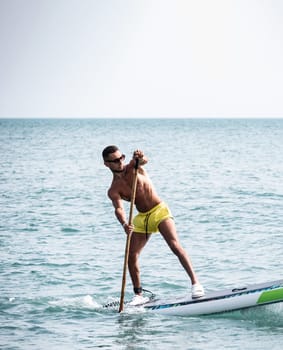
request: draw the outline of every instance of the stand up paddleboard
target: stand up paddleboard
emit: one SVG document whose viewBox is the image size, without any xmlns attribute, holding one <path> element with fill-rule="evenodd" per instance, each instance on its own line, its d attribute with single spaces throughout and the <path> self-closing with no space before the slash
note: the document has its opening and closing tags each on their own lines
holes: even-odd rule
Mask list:
<svg viewBox="0 0 283 350">
<path fill-rule="evenodd" d="M 283 302 L 283 279 L 276 281 L 256 284 L 208 293 L 203 297 L 197 299 L 193 299 L 189 296 L 185 297 L 166 299 L 160 299 L 153 297 L 145 304 L 134 306 L 127 306 L 128 303 L 124 303 L 126 307 L 133 308 L 142 307 L 148 311 L 169 315 L 184 316 L 194 316 L 211 315 L 250 308 L 258 306 Z M 119 302 L 113 302 L 103 306 L 106 308 L 115 308 L 119 306 Z"/>
<path fill-rule="evenodd" d="M 203 297 L 196 299 L 192 299 L 191 297 L 187 297 L 164 300 L 160 299 L 154 299 L 142 305 L 146 310 L 169 315 L 192 316 L 210 315 L 215 314 L 249 308 L 253 307 L 281 302 L 283 302 L 283 280 L 276 281 L 258 284 L 250 285 L 243 287 L 238 287 L 222 291 L 208 293 Z"/>
<path fill-rule="evenodd" d="M 150 301 L 144 304 L 135 306 L 130 306 L 128 301 L 124 305 L 129 308 L 143 308 L 150 312 L 153 312 L 170 315 L 185 316 L 197 316 L 217 314 L 260 306 L 283 302 L 283 279 L 275 281 L 241 287 L 207 293 L 204 297 L 193 299 L 189 296 L 169 299 L 158 299 L 152 294 Z M 104 305 L 103 308 L 116 309 L 117 305 L 119 308 L 119 302 L 115 301 Z"/>
</svg>

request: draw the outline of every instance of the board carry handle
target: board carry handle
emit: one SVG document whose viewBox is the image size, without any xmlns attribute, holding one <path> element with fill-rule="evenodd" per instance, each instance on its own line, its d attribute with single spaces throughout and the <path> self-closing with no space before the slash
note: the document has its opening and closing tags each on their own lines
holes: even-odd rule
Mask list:
<svg viewBox="0 0 283 350">
<path fill-rule="evenodd" d="M 248 289 L 245 287 L 242 288 L 236 288 L 232 289 L 232 292 L 240 292 Z"/>
</svg>

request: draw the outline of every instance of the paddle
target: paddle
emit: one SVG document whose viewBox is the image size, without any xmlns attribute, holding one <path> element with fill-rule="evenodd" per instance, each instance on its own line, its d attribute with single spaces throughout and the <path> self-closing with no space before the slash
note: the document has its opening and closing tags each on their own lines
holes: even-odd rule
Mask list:
<svg viewBox="0 0 283 350">
<path fill-rule="evenodd" d="M 119 314 L 122 310 L 123 312 L 124 303 L 124 299 L 126 280 L 127 269 L 129 253 L 130 243 L 132 232 L 131 233 L 127 235 L 126 245 L 125 248 L 124 263 L 123 272 L 122 283 L 120 301 Z M 134 174 L 133 179 L 131 194 L 131 199 L 129 217 L 129 218 L 128 222 L 130 226 L 132 224 L 133 214 L 133 210 L 135 201 L 137 182 L 137 175 L 138 171 L 139 159 L 135 158 Z"/>
</svg>

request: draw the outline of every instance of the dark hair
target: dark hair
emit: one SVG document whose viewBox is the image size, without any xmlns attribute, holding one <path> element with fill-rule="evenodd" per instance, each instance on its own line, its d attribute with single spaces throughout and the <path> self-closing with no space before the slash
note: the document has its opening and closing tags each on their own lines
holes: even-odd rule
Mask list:
<svg viewBox="0 0 283 350">
<path fill-rule="evenodd" d="M 107 146 L 104 150 L 103 149 L 102 156 L 104 160 L 108 157 L 108 155 L 115 152 L 119 150 L 119 148 L 118 147 L 114 145 L 109 145 L 111 146 Z"/>
</svg>

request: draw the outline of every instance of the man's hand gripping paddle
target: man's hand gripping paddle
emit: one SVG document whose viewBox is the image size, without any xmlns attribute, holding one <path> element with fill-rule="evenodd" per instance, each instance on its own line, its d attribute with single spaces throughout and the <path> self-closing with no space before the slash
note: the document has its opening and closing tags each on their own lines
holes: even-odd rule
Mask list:
<svg viewBox="0 0 283 350">
<path fill-rule="evenodd" d="M 130 244 L 132 233 L 131 231 L 127 236 L 125 251 L 124 260 L 123 274 L 121 292 L 120 300 L 119 313 L 123 311 L 124 305 L 124 298 L 126 282 L 126 278 L 128 261 Z M 137 182 L 137 178 L 139 162 L 139 158 L 135 158 L 134 174 L 133 179 L 131 197 L 131 199 L 129 216 L 128 225 L 132 225 L 133 214 L 133 210 L 135 201 Z"/>
</svg>

